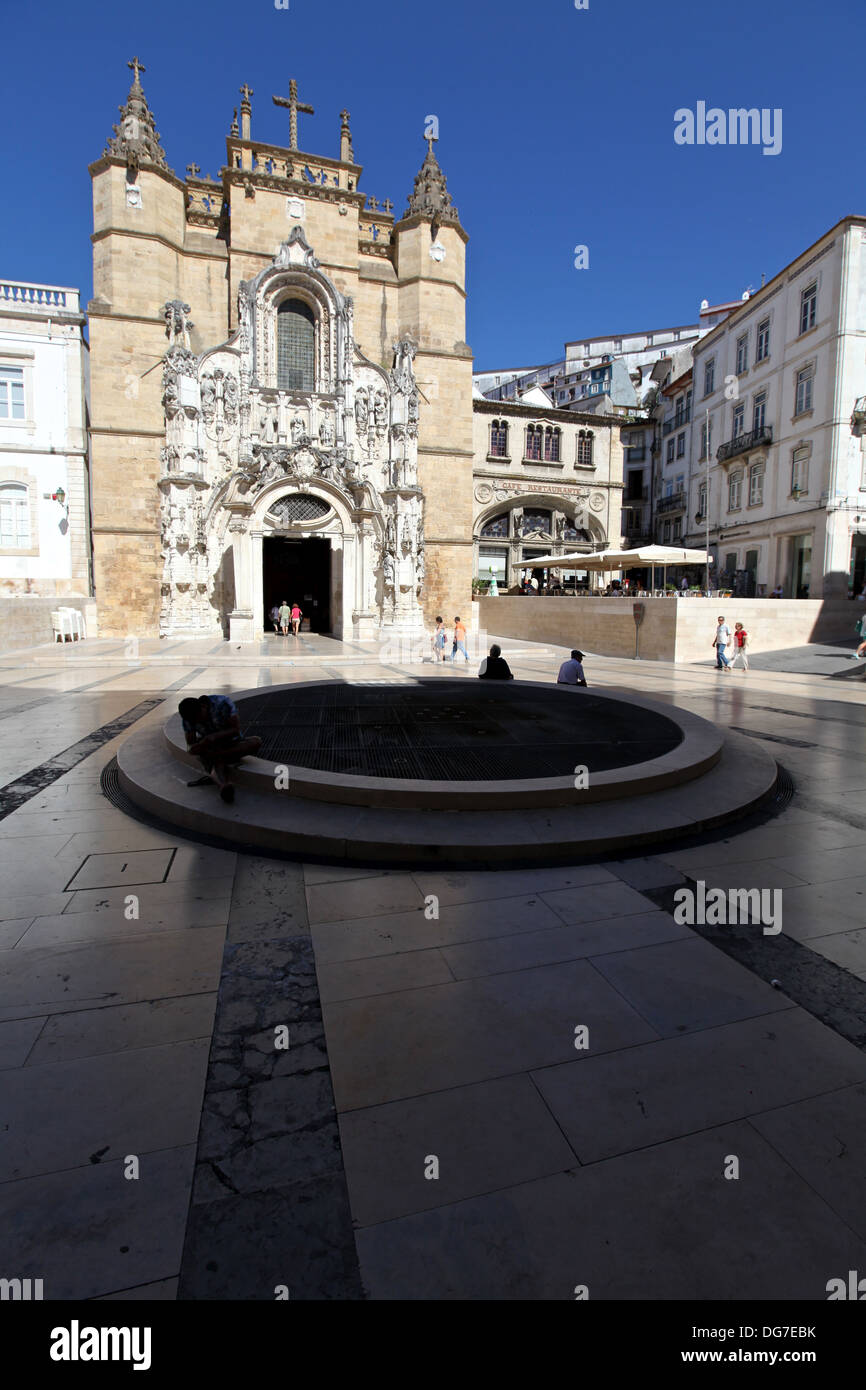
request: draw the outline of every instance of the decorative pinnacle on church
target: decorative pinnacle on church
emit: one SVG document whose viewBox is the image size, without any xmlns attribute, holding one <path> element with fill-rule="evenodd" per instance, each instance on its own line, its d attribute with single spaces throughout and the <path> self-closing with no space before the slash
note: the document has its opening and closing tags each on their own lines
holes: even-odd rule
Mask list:
<svg viewBox="0 0 866 1390">
<path fill-rule="evenodd" d="M 106 144 L 104 154 L 126 158 L 128 168 L 136 170 L 142 165 L 152 165 L 170 172 L 158 132 L 140 81 L 140 73 L 147 70 L 136 55 L 127 65 L 134 73 L 132 85 L 125 105 L 119 108 L 121 119 L 119 125 L 113 126 L 113 134 Z"/>
<path fill-rule="evenodd" d="M 447 189 L 447 181 L 434 152 L 433 145 L 435 136 L 427 136 L 428 150 L 421 168 L 414 181 L 414 189 L 408 200 L 408 205 L 404 217 L 419 215 L 430 218 L 434 225 L 442 223 L 459 224 L 459 214 Z"/>
</svg>

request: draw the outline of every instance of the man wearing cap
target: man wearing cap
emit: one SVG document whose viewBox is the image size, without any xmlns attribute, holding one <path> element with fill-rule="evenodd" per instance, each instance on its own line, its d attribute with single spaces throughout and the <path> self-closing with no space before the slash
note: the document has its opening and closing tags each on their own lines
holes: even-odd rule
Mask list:
<svg viewBox="0 0 866 1390">
<path fill-rule="evenodd" d="M 582 664 L 584 654 L 578 650 L 572 650 L 570 659 L 565 661 L 560 668 L 557 679 L 557 684 L 572 685 L 586 687 L 587 685 Z"/>
</svg>

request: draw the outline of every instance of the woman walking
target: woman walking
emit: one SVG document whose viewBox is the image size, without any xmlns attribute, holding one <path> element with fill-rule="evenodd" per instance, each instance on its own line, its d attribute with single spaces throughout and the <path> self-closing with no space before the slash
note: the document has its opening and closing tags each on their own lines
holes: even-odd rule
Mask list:
<svg viewBox="0 0 866 1390">
<path fill-rule="evenodd" d="M 436 624 L 432 640 L 434 650 L 435 660 L 438 663 L 445 659 L 444 653 L 447 639 L 447 635 L 443 620 L 441 616 L 437 616 L 436 620 Z"/>
<path fill-rule="evenodd" d="M 302 611 L 297 603 L 293 603 L 291 610 L 291 622 L 293 635 L 297 638 L 301 622 L 303 616 Z"/>
<path fill-rule="evenodd" d="M 742 658 L 743 668 L 744 672 L 748 672 L 750 668 L 747 654 L 748 638 L 748 634 L 741 622 L 736 622 L 734 634 L 734 655 L 731 665 L 731 670 L 736 666 L 738 659 Z"/>
</svg>

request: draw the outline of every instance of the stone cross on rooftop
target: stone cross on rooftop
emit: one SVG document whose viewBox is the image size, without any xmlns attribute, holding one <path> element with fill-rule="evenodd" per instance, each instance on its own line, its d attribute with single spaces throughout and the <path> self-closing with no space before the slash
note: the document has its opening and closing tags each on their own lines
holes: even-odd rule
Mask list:
<svg viewBox="0 0 866 1390">
<path fill-rule="evenodd" d="M 289 99 L 273 95 L 272 100 L 276 106 L 288 107 L 290 114 L 290 150 L 298 151 L 298 132 L 297 119 L 298 113 L 314 114 L 314 108 L 310 105 L 299 102 L 297 92 L 297 83 L 296 79 L 290 79 L 290 92 Z"/>
<path fill-rule="evenodd" d="M 146 68 L 136 56 L 128 62 L 128 67 L 134 71 L 134 81 L 139 83 L 139 72 L 146 71 Z"/>
</svg>

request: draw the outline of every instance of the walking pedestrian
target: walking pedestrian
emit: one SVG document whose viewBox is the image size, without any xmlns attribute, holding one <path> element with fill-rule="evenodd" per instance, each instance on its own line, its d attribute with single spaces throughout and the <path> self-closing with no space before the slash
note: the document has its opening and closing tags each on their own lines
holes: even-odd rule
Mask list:
<svg viewBox="0 0 866 1390">
<path fill-rule="evenodd" d="M 584 654 L 575 648 L 571 653 L 570 658 L 561 665 L 557 679 L 557 684 L 572 685 L 586 687 L 587 683 L 583 666 Z"/>
<path fill-rule="evenodd" d="M 432 638 L 435 660 L 438 663 L 445 660 L 445 649 L 447 637 L 446 629 L 443 620 L 441 616 L 437 616 L 435 629 Z"/>
<path fill-rule="evenodd" d="M 275 635 L 279 635 L 280 627 L 280 609 L 278 605 L 273 605 L 269 612 L 269 617 L 274 629 Z"/>
<path fill-rule="evenodd" d="M 291 610 L 286 600 L 284 599 L 279 609 L 279 618 L 281 630 L 284 636 L 287 636 L 291 619 Z"/>
<path fill-rule="evenodd" d="M 731 665 L 731 669 L 736 666 L 738 659 L 742 659 L 744 673 L 750 670 L 747 652 L 748 640 L 748 634 L 741 622 L 736 622 L 733 638 L 734 642 L 734 656 Z"/>
<path fill-rule="evenodd" d="M 855 629 L 862 640 L 853 655 L 853 659 L 860 659 L 866 655 L 866 612 L 864 612 L 855 625 Z"/>
<path fill-rule="evenodd" d="M 458 615 L 454 620 L 454 626 L 451 658 L 452 664 L 457 652 L 461 651 L 468 665 L 469 659 L 466 644 L 467 630 Z"/>
<path fill-rule="evenodd" d="M 303 616 L 302 611 L 297 603 L 293 603 L 291 610 L 291 622 L 293 635 L 297 637 L 298 635 L 301 622 Z"/>
<path fill-rule="evenodd" d="M 234 702 L 226 696 L 216 694 L 182 699 L 178 707 L 189 751 L 200 759 L 205 775 L 187 784 L 193 787 L 217 783 L 221 799 L 228 804 L 234 801 L 235 789 L 230 780 L 230 771 L 244 756 L 257 753 L 261 745 L 261 739 L 255 736 L 247 738 L 242 737 L 238 712 Z"/>
<path fill-rule="evenodd" d="M 716 662 L 718 670 L 730 671 L 730 664 L 725 654 L 725 650 L 731 641 L 731 631 L 725 621 L 724 616 L 719 616 L 715 635 L 712 644 L 716 652 Z"/>
</svg>

